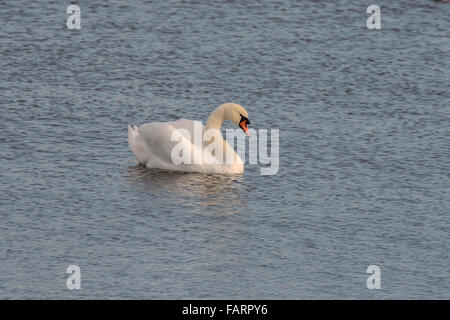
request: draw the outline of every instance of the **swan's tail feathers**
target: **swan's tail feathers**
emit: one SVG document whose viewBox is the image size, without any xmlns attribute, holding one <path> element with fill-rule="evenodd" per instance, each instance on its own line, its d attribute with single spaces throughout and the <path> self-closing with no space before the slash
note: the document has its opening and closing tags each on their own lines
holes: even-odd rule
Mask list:
<svg viewBox="0 0 450 320">
<path fill-rule="evenodd" d="M 148 160 L 148 151 L 145 144 L 143 140 L 140 136 L 139 133 L 137 125 L 133 127 L 129 126 L 128 127 L 128 143 L 131 150 L 138 161 L 140 163 L 144 165 L 146 165 Z"/>
</svg>

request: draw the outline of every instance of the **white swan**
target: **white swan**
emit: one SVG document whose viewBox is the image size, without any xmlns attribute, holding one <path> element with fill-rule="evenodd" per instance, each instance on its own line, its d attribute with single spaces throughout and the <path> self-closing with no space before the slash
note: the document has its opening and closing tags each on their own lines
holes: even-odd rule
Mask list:
<svg viewBox="0 0 450 320">
<path fill-rule="evenodd" d="M 244 165 L 242 160 L 234 150 L 222 137 L 220 133 L 220 129 L 224 121 L 228 120 L 239 126 L 249 136 L 248 125 L 249 123 L 247 111 L 240 105 L 233 103 L 225 103 L 216 108 L 210 115 L 204 127 L 201 122 L 184 119 L 171 122 L 155 122 L 133 127 L 128 126 L 128 142 L 131 150 L 139 162 L 149 168 L 193 172 L 232 174 L 238 174 L 244 172 Z M 219 151 L 216 158 L 216 152 L 204 153 L 204 148 L 209 148 L 203 140 L 203 134 L 210 129 L 218 134 L 211 141 L 222 143 L 223 149 L 222 158 Z M 189 151 L 191 161 L 186 161 L 178 164 L 173 162 L 173 152 L 174 148 L 182 149 Z M 198 144 L 198 130 L 201 127 L 201 142 Z M 227 154 L 232 156 L 232 161 L 224 160 Z M 178 140 L 173 141 L 174 137 Z"/>
</svg>

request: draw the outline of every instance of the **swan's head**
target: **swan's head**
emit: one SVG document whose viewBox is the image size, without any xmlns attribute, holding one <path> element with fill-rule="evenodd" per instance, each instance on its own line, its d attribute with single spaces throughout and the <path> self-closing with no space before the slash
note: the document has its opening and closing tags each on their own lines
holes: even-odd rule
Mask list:
<svg viewBox="0 0 450 320">
<path fill-rule="evenodd" d="M 232 122 L 237 125 L 249 136 L 250 136 L 250 134 L 248 130 L 248 126 L 250 123 L 247 112 L 243 107 L 238 104 L 232 103 L 228 103 L 224 105 L 225 109 L 225 115 L 226 119 Z"/>
</svg>

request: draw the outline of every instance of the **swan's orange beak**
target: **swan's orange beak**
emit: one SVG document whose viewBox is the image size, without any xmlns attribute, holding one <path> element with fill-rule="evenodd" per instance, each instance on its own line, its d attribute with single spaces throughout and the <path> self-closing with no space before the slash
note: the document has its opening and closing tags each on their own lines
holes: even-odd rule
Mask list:
<svg viewBox="0 0 450 320">
<path fill-rule="evenodd" d="M 244 132 L 250 137 L 250 135 L 247 124 L 248 123 L 250 122 L 246 119 L 247 120 L 245 120 L 241 122 L 240 123 L 239 125 Z"/>
</svg>

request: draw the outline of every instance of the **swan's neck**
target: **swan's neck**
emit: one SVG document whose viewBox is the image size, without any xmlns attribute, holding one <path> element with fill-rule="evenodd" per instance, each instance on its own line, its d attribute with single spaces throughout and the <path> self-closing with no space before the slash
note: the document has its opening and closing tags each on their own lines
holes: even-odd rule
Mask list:
<svg viewBox="0 0 450 320">
<path fill-rule="evenodd" d="M 223 121 L 224 123 L 225 117 L 225 109 L 222 104 L 222 106 L 217 107 L 210 115 L 206 123 L 206 130 L 211 129 L 216 129 L 220 131 Z"/>
</svg>

